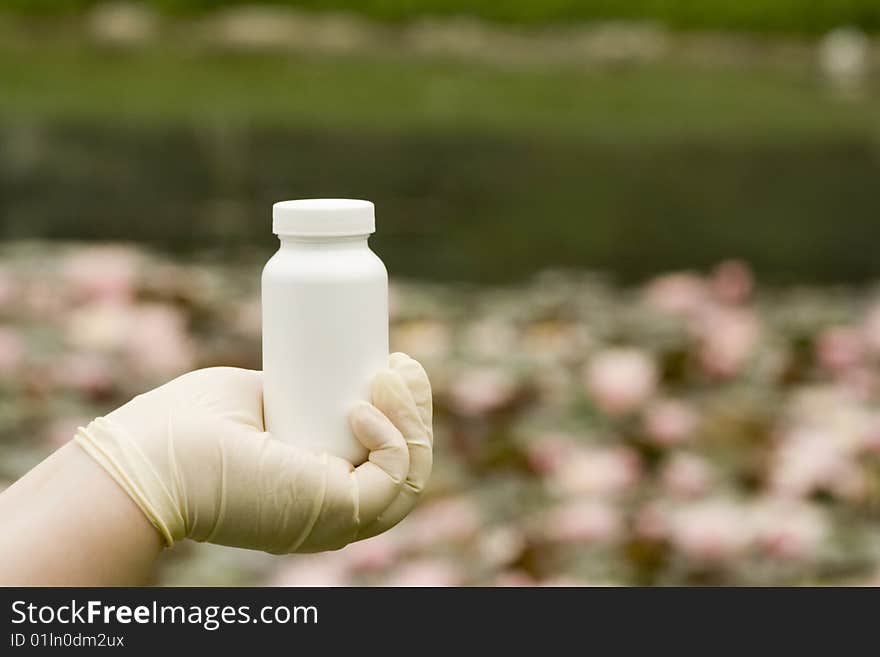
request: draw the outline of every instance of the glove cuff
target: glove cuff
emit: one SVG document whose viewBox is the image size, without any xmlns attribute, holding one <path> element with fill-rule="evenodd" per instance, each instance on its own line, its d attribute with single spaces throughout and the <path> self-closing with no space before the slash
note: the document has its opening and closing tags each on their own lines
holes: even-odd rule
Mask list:
<svg viewBox="0 0 880 657">
<path fill-rule="evenodd" d="M 169 491 L 137 443 L 124 428 L 104 417 L 98 417 L 85 428 L 80 427 L 74 438 L 81 448 L 103 467 L 129 496 L 163 537 L 168 546 L 186 537 L 185 522 L 174 494 Z"/>
</svg>

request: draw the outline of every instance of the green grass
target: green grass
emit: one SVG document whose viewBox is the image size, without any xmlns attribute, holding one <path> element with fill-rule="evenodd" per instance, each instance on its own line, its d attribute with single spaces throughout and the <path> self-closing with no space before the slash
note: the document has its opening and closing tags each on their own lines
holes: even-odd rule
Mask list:
<svg viewBox="0 0 880 657">
<path fill-rule="evenodd" d="M 130 52 L 113 52 L 72 42 L 27 46 L 0 45 L 0 119 L 112 121 L 129 124 L 199 124 L 210 121 L 246 126 L 255 125 L 425 133 L 461 132 L 617 142 L 676 141 L 692 139 L 777 141 L 872 135 L 880 130 L 880 94 L 873 94 L 852 103 L 838 99 L 812 71 L 736 68 L 708 68 L 661 65 L 595 70 L 564 69 L 516 71 L 472 63 L 391 56 L 321 57 L 284 54 L 240 55 L 156 48 Z"/>
<path fill-rule="evenodd" d="M 483 0 L 254 0 L 261 4 L 279 4 L 314 10 L 344 10 L 358 12 L 382 20 L 406 20 L 421 16 L 473 16 L 489 20 L 521 24 L 534 24 L 616 19 L 658 20 L 681 28 L 725 28 L 773 31 L 819 32 L 844 24 L 858 25 L 873 30 L 880 28 L 880 4 L 874 0 L 503 0 L 499 1 Z M 7 7 L 27 12 L 73 12 L 95 4 L 101 0 L 6 0 Z M 219 5 L 255 4 L 246 0 L 152 0 L 149 4 L 174 12 L 191 12 L 215 8 Z"/>
</svg>

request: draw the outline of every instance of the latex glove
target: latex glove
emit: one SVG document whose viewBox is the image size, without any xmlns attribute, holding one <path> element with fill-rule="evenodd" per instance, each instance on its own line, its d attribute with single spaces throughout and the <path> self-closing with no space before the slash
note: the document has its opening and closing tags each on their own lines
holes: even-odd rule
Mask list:
<svg viewBox="0 0 880 657">
<path fill-rule="evenodd" d="M 277 553 L 310 552 L 340 548 L 353 541 L 380 533 L 405 518 L 430 475 L 432 461 L 431 388 L 422 366 L 404 354 L 392 354 L 388 369 L 378 373 L 371 386 L 372 405 L 362 401 L 353 408 L 350 417 L 353 433 L 369 451 L 369 460 L 356 468 L 337 456 L 313 453 L 303 447 L 280 442 L 263 430 L 262 372 L 233 368 L 211 368 L 191 372 L 136 398 L 78 432 L 75 441 L 102 466 L 131 497 L 169 544 L 186 538 Z"/>
</svg>

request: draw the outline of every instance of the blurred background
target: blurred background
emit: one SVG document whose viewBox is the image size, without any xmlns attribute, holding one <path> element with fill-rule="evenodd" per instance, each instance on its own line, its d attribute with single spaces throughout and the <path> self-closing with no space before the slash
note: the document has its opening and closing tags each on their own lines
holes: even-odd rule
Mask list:
<svg viewBox="0 0 880 657">
<path fill-rule="evenodd" d="M 209 0 L 5 0 L 0 7 L 0 487 L 14 480 L 70 437 L 77 426 L 187 369 L 222 364 L 259 368 L 259 270 L 276 245 L 270 230 L 270 203 L 291 197 L 365 197 L 377 203 L 378 231 L 371 243 L 392 272 L 392 346 L 423 361 L 435 387 L 436 467 L 426 498 L 410 518 L 389 533 L 331 554 L 285 557 L 186 543 L 166 553 L 157 582 L 165 584 L 628 585 L 724 584 L 728 585 L 880 584 L 880 263 L 873 246 L 880 233 L 880 5 L 874 0 L 564 0 L 282 0 L 260 3 Z"/>
</svg>

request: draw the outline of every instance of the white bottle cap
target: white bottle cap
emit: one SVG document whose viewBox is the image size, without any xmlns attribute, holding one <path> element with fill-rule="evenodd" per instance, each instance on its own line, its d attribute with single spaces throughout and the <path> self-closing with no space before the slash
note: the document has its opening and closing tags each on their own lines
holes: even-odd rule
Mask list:
<svg viewBox="0 0 880 657">
<path fill-rule="evenodd" d="M 287 236 L 302 236 L 329 237 L 363 235 L 375 233 L 374 206 L 372 202 L 352 199 L 301 199 L 278 202 L 273 205 L 273 234 Z"/>
</svg>

